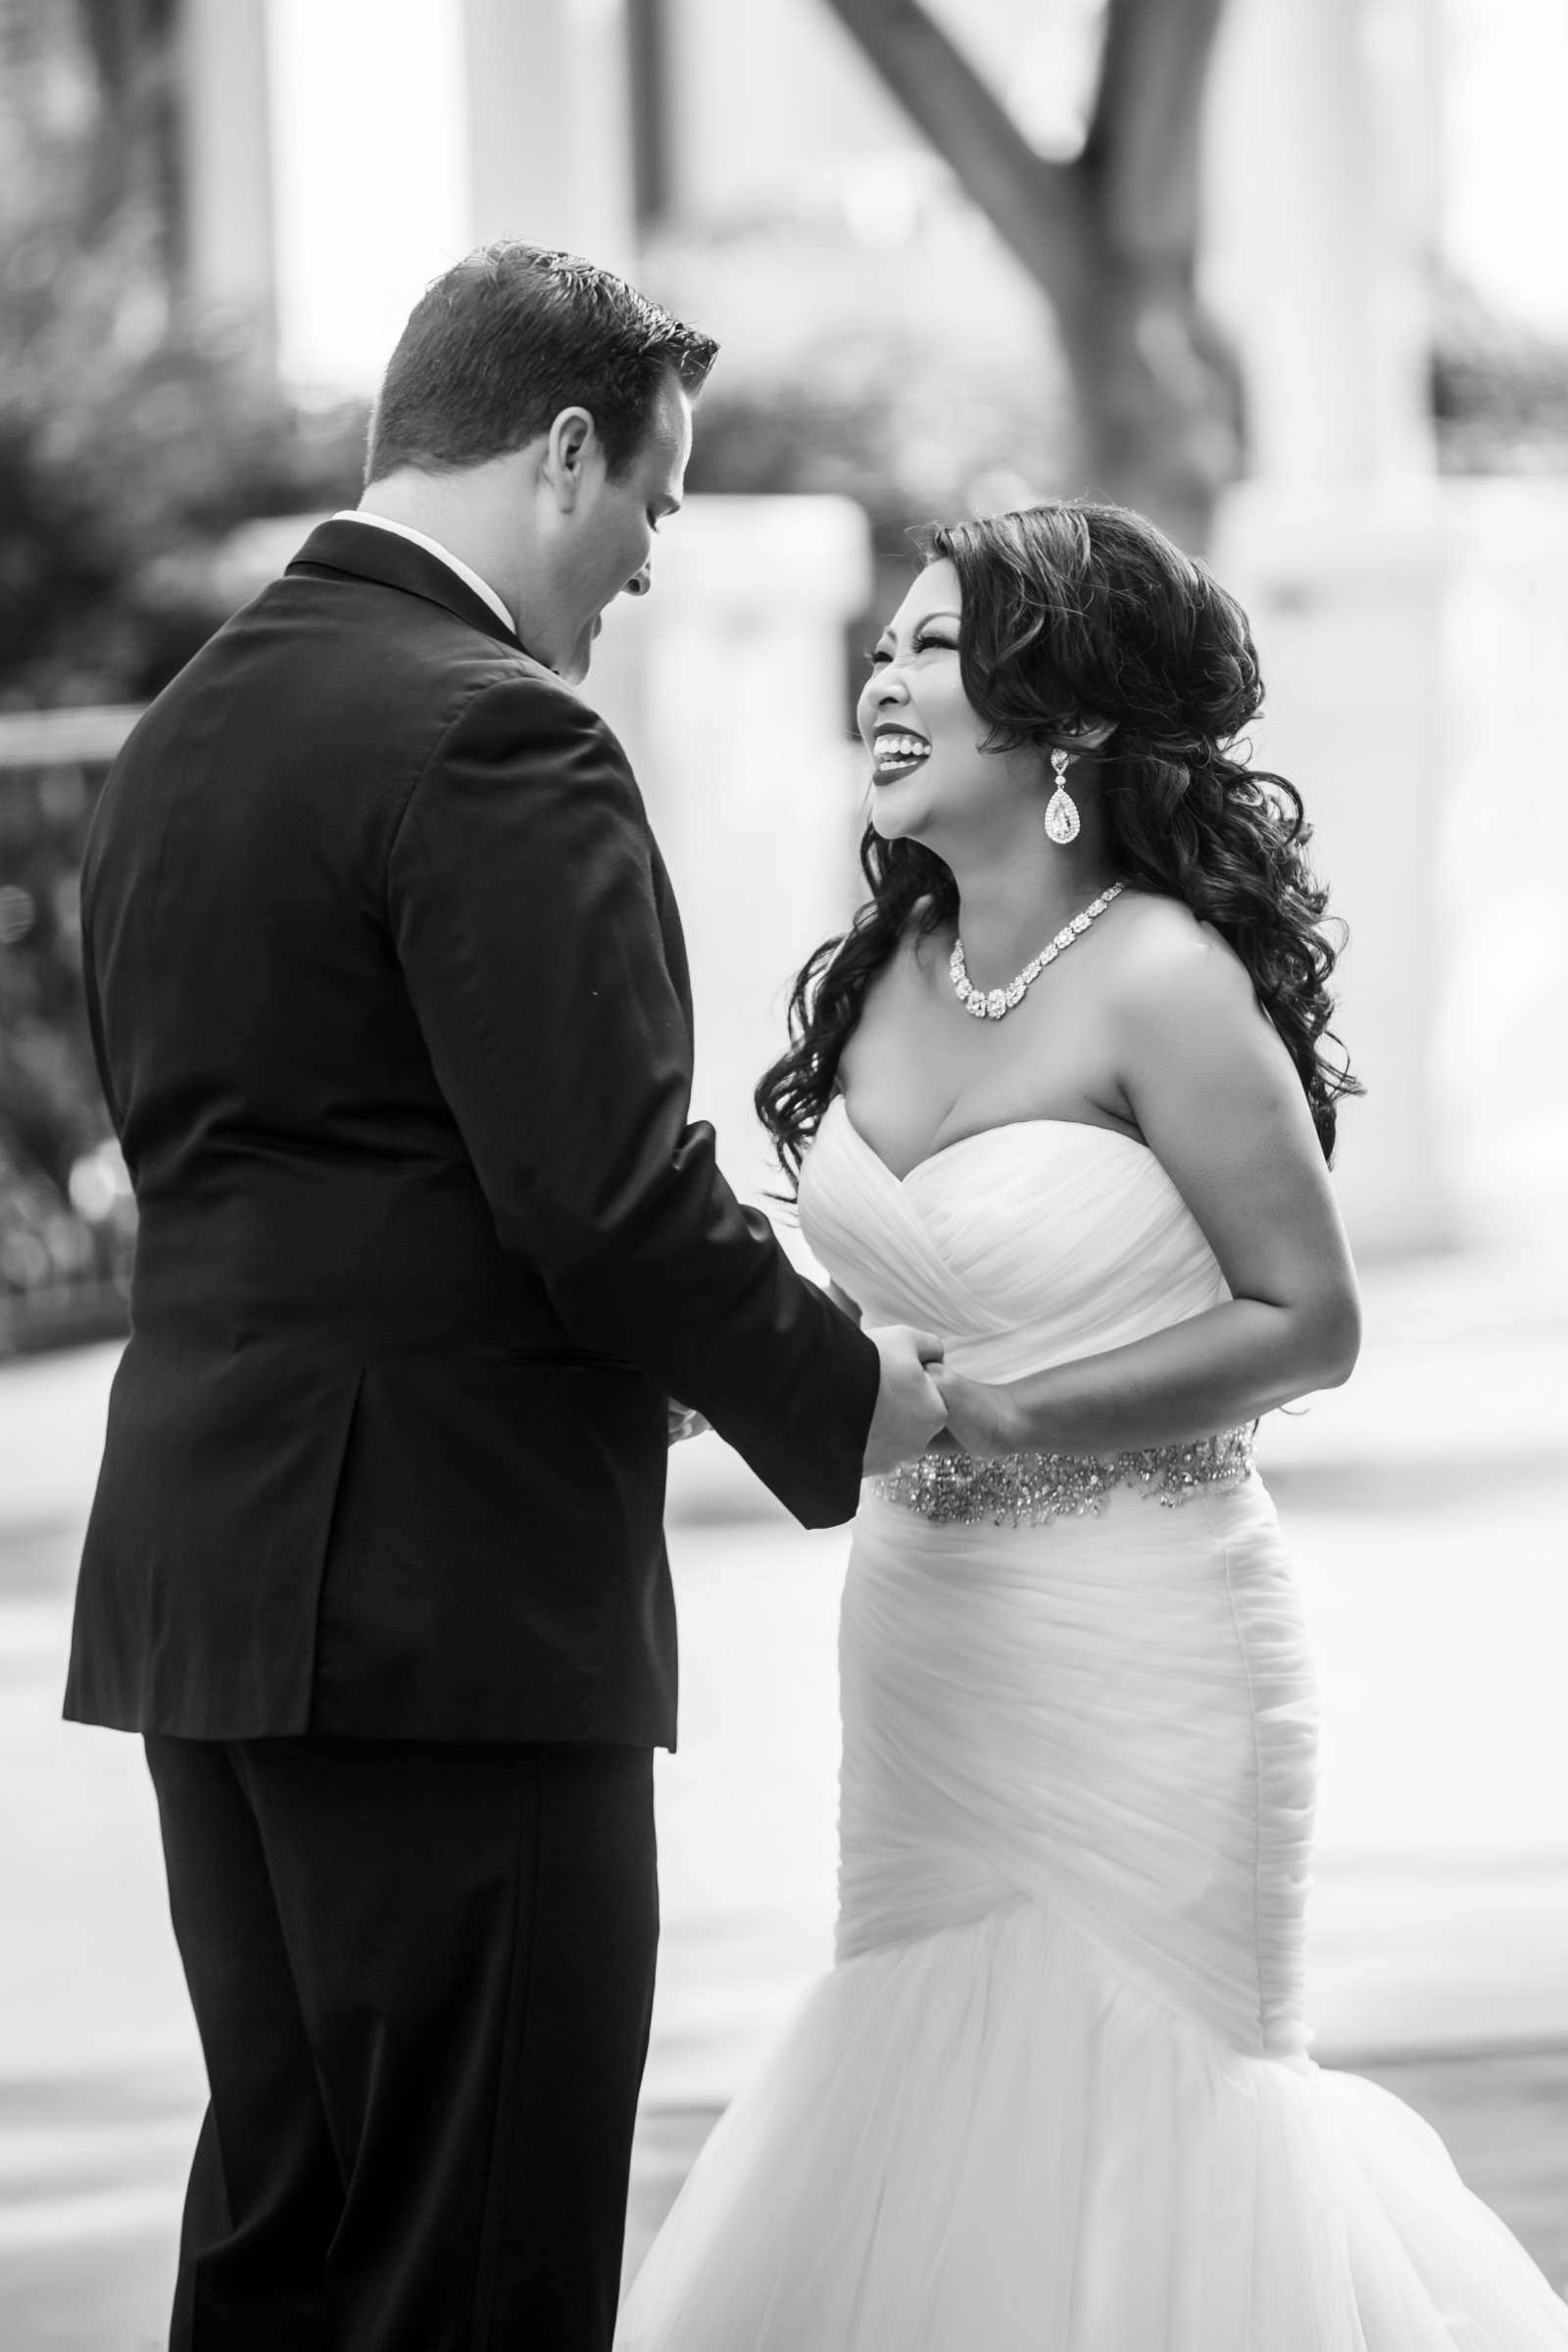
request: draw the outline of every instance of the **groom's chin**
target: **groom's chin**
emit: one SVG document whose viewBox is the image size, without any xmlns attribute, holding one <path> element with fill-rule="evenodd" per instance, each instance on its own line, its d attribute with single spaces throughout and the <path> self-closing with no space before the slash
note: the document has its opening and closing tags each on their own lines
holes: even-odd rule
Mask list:
<svg viewBox="0 0 1568 2352">
<path fill-rule="evenodd" d="M 600 624 L 596 617 L 582 632 L 565 661 L 562 663 L 559 673 L 568 685 L 577 686 L 587 677 L 591 664 L 593 646 Z"/>
</svg>

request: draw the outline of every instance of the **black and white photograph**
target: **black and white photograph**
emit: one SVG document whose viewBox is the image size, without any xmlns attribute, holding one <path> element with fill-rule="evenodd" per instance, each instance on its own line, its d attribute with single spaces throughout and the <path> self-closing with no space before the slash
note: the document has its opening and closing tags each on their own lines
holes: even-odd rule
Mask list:
<svg viewBox="0 0 1568 2352">
<path fill-rule="evenodd" d="M 1568 2352 L 1568 9 L 1563 0 L 0 0 L 0 2344 L 6 2352 Z"/>
</svg>

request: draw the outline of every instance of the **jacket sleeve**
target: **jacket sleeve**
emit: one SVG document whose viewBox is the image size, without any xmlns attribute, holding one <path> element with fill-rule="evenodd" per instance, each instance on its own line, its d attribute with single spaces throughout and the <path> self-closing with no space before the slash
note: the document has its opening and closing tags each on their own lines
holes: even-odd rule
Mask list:
<svg viewBox="0 0 1568 2352">
<path fill-rule="evenodd" d="M 653 846 L 638 791 L 619 746 L 602 720 L 557 683 L 525 673 L 478 692 L 448 730 L 415 787 L 395 837 L 387 880 L 395 944 L 439 1084 L 462 1132 L 506 1250 L 538 1272 L 564 1324 L 581 1346 L 629 1359 L 707 1416 L 806 1524 L 830 1524 L 852 1515 L 879 1374 L 875 1348 L 785 1258 L 765 1219 L 738 1204 L 715 1164 L 711 1128 L 689 1120 L 691 1032 L 656 906 Z"/>
<path fill-rule="evenodd" d="M 89 901 L 88 871 L 85 860 L 81 883 L 81 950 L 83 994 L 91 1050 L 101 1092 L 117 1138 L 122 1136 L 124 1123 L 108 1058 L 96 971 L 92 911 Z"/>
</svg>

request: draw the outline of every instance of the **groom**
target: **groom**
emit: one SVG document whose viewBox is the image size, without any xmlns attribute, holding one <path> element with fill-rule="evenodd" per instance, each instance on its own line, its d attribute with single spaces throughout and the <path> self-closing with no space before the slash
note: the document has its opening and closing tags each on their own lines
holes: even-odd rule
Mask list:
<svg viewBox="0 0 1568 2352">
<path fill-rule="evenodd" d="M 67 1715 L 143 1734 L 161 1815 L 172 1914 L 212 2090 L 187 2194 L 172 2337 L 180 2352 L 603 2352 L 612 2333 L 631 2128 L 647 2040 L 657 1931 L 651 1750 L 674 1740 L 674 1624 L 661 1527 L 669 1398 L 702 1411 L 807 1525 L 849 1518 L 861 1475 L 919 1449 L 945 1418 L 914 1334 L 863 1335 L 801 1278 L 716 1172 L 710 1130 L 688 1122 L 691 1025 L 686 964 L 669 884 L 617 741 L 572 692 L 609 601 L 649 589 L 651 532 L 679 507 L 692 406 L 714 347 L 587 263 L 502 244 L 448 271 L 416 306 L 390 364 L 374 416 L 363 506 L 318 527 L 289 568 L 201 652 L 141 719 L 104 789 L 83 870 L 84 952 L 95 1054 L 141 1210 L 131 1338 L 117 1379 L 77 1599 Z"/>
</svg>

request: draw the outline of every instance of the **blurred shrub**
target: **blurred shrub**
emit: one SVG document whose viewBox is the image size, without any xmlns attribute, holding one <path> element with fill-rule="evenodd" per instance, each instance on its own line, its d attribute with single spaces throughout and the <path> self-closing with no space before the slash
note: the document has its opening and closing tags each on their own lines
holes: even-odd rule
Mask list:
<svg viewBox="0 0 1568 2352">
<path fill-rule="evenodd" d="M 843 337 L 811 350 L 778 381 L 732 383 L 725 359 L 703 400 L 689 479 L 693 489 L 729 492 L 840 491 L 858 499 L 870 515 L 879 554 L 907 556 L 907 527 L 919 521 L 989 511 L 1086 486 L 1064 477 L 1071 444 L 1063 385 L 1048 349 L 1042 367 L 1000 360 L 993 340 L 976 335 L 966 349 L 949 339 L 939 351 L 898 327 Z M 1452 474 L 1568 470 L 1568 344 L 1499 316 L 1466 285 L 1448 276 L 1438 283 L 1429 389 L 1442 469 Z"/>
<path fill-rule="evenodd" d="M 995 352 L 948 348 L 939 367 L 926 343 L 882 326 L 874 333 L 835 339 L 831 347 L 807 349 L 791 376 L 731 387 L 721 375 L 704 395 L 688 480 L 693 491 L 731 493 L 834 492 L 853 497 L 866 510 L 879 553 L 908 557 L 910 526 L 1030 501 L 1065 487 L 1060 474 L 1070 440 L 1063 385 L 1054 373 L 998 364 Z"/>
<path fill-rule="evenodd" d="M 134 1219 L 128 1185 L 96 1084 L 86 1028 L 81 983 L 78 877 L 82 845 L 101 771 L 64 760 L 41 768 L 0 772 L 0 1354 L 62 1338 L 93 1336 L 121 1329 Z"/>
<path fill-rule="evenodd" d="M 254 517 L 354 503 L 361 475 L 364 412 L 292 407 L 251 359 L 249 341 L 230 324 L 181 318 L 159 283 L 132 209 L 84 251 L 65 228 L 37 221 L 0 255 L 0 342 L 8 356 L 0 387 L 0 710 L 148 700 L 228 614 L 220 551 L 235 524 Z M 134 1217 L 91 1062 L 82 1001 L 76 897 L 80 853 L 101 771 L 67 764 L 0 774 L 0 1352 L 121 1329 Z"/>
<path fill-rule="evenodd" d="M 249 358 L 249 340 L 232 323 L 181 317 L 147 267 L 133 217 L 85 253 L 64 228 L 37 224 L 0 256 L 0 341 L 7 353 L 0 404 L 0 705 L 14 708 L 144 700 L 165 683 L 226 614 L 216 561 L 222 538 L 241 519 L 354 502 L 358 494 L 365 416 L 354 406 L 312 411 L 289 403 Z"/>
<path fill-rule="evenodd" d="M 0 14 L 0 711 L 146 700 L 228 614 L 221 546 L 237 522 L 353 502 L 361 475 L 364 411 L 291 405 L 258 362 L 244 322 L 190 316 L 171 291 L 171 230 L 156 179 L 134 177 L 135 144 L 107 137 L 113 123 L 60 13 Z M 77 886 L 81 850 L 102 767 L 63 758 L 51 765 L 0 768 L 0 1352 L 122 1328 L 133 1211 L 91 1062 L 81 989 Z M 100 169 L 105 154 L 127 169 Z"/>
<path fill-rule="evenodd" d="M 1072 444 L 1065 378 L 1051 365 L 1007 363 L 981 342 L 943 350 L 939 364 L 927 340 L 880 325 L 874 333 L 844 335 L 805 353 L 797 372 L 768 381 L 726 382 L 721 371 L 702 399 L 687 485 L 695 492 L 733 494 L 835 493 L 855 499 L 868 514 L 873 551 L 873 584 L 868 611 L 848 623 L 845 636 L 844 701 L 846 728 L 850 728 L 869 646 L 902 599 L 919 560 L 911 533 L 921 524 L 1012 509 L 1068 489 L 1062 470 Z"/>
</svg>

